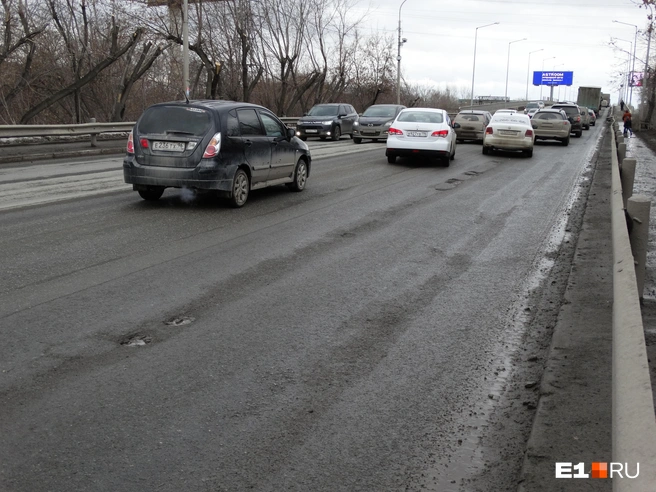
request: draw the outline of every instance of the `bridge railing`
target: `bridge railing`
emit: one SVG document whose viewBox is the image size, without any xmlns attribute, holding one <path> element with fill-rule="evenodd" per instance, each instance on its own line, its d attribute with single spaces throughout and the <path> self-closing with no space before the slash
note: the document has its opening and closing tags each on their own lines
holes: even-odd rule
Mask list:
<svg viewBox="0 0 656 492">
<path fill-rule="evenodd" d="M 640 463 L 639 478 L 613 480 L 613 492 L 632 492 L 653 491 L 656 481 L 656 419 L 643 324 L 641 314 L 640 301 L 634 257 L 628 233 L 624 194 L 631 195 L 632 190 L 624 189 L 622 183 L 625 177 L 621 175 L 623 143 L 617 144 L 616 139 L 623 140 L 616 124 L 612 123 L 611 149 L 612 168 L 611 213 L 613 256 L 612 383 L 612 462 L 628 463 L 630 467 Z"/>
</svg>

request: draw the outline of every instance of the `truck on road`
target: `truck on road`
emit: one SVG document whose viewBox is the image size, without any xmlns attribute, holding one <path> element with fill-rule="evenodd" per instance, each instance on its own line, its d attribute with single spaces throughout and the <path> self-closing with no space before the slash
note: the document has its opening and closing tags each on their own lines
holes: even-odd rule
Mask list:
<svg viewBox="0 0 656 492">
<path fill-rule="evenodd" d="M 589 108 L 594 110 L 595 113 L 598 117 L 601 107 L 602 96 L 600 87 L 579 87 L 578 91 L 577 104 L 580 106 Z"/>
<path fill-rule="evenodd" d="M 608 93 L 602 93 L 601 95 L 602 99 L 601 104 L 602 107 L 606 107 L 610 106 L 610 94 Z"/>
</svg>

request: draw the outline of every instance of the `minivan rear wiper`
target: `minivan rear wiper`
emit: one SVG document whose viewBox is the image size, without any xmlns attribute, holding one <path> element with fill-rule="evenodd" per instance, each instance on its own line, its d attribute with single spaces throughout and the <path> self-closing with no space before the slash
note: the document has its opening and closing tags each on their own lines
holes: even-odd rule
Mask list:
<svg viewBox="0 0 656 492">
<path fill-rule="evenodd" d="M 176 130 L 170 130 L 166 132 L 167 135 L 171 134 L 175 134 L 190 135 L 195 136 L 195 133 L 193 132 L 188 132 Z"/>
</svg>

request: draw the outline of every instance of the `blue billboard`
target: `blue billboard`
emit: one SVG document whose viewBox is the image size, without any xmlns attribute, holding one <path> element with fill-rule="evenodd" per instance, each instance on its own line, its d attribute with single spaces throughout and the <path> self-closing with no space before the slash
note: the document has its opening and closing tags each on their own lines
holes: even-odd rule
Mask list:
<svg viewBox="0 0 656 492">
<path fill-rule="evenodd" d="M 533 85 L 540 86 L 538 85 L 555 86 L 562 85 L 571 86 L 573 83 L 573 71 L 534 71 L 533 78 Z"/>
</svg>

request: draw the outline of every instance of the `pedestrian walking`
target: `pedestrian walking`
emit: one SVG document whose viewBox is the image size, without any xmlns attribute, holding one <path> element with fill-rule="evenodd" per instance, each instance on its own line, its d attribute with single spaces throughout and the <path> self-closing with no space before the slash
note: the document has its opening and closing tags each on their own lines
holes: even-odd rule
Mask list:
<svg viewBox="0 0 656 492">
<path fill-rule="evenodd" d="M 632 114 L 628 113 L 628 118 L 627 116 L 624 120 L 623 126 L 624 124 L 624 130 L 623 134 L 625 137 L 629 137 L 629 138 L 633 136 L 632 125 L 632 120 L 631 115 Z"/>
<path fill-rule="evenodd" d="M 621 100 L 620 103 L 621 111 L 624 111 L 625 109 L 625 105 L 623 100 Z"/>
</svg>

